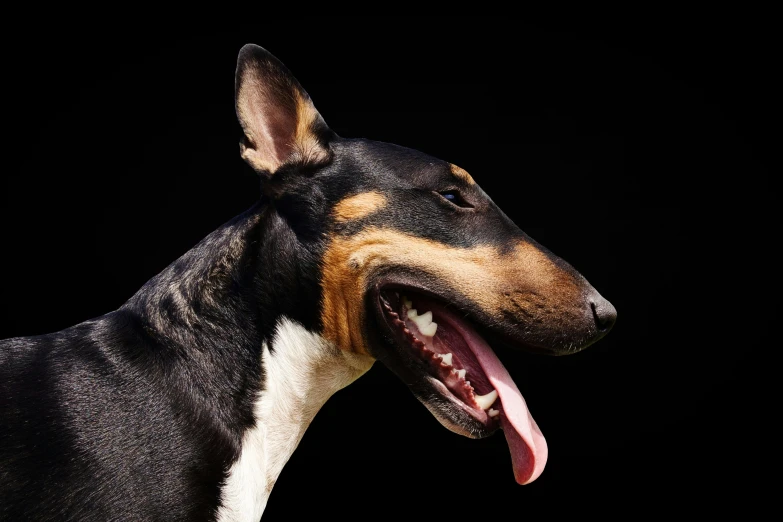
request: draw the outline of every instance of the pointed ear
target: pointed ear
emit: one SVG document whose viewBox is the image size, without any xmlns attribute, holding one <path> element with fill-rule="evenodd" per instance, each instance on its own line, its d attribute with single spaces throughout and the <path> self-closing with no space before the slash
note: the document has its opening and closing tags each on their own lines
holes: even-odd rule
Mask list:
<svg viewBox="0 0 783 522">
<path fill-rule="evenodd" d="M 241 157 L 262 176 L 269 178 L 283 165 L 292 164 L 311 166 L 327 163 L 332 158 L 328 143 L 334 135 L 314 106 L 309 96 L 290 72 L 280 61 L 263 48 L 249 43 L 239 51 L 235 81 L 235 105 L 237 116 L 244 132 L 244 137 L 240 145 Z"/>
</svg>

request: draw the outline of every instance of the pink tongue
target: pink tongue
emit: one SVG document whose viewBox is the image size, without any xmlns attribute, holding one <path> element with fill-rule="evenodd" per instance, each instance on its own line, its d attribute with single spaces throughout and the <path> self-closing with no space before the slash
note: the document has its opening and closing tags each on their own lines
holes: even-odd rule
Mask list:
<svg viewBox="0 0 783 522">
<path fill-rule="evenodd" d="M 505 368 L 487 343 L 471 329 L 460 328 L 470 347 L 497 393 L 502 404 L 501 423 L 510 451 L 515 479 L 520 484 L 527 484 L 535 480 L 542 472 L 546 463 L 548 452 L 546 441 L 538 426 L 532 417 L 520 392 Z"/>
</svg>

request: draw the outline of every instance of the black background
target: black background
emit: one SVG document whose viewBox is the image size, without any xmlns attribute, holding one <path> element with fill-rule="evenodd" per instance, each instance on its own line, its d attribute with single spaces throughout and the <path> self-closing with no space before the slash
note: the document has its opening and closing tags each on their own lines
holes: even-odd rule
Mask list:
<svg viewBox="0 0 783 522">
<path fill-rule="evenodd" d="M 292 69 L 329 125 L 340 135 L 389 141 L 421 150 L 464 167 L 520 227 L 576 267 L 618 310 L 618 322 L 609 336 L 581 354 L 559 359 L 506 353 L 504 359 L 549 443 L 550 458 L 542 476 L 530 486 L 515 485 L 503 434 L 475 442 L 443 429 L 390 372 L 380 365 L 325 404 L 282 473 L 270 499 L 264 520 L 284 520 L 319 512 L 357 521 L 381 515 L 419 520 L 474 516 L 685 514 L 759 509 L 776 474 L 772 451 L 763 445 L 772 428 L 765 419 L 780 410 L 767 405 L 763 373 L 779 286 L 772 248 L 779 239 L 779 196 L 770 183 L 780 138 L 774 72 L 779 66 L 769 14 L 736 15 L 652 17 L 538 24 L 498 18 L 257 19 L 257 23 L 206 28 L 137 25 L 125 31 L 106 24 L 46 26 L 20 23 L 22 35 L 4 44 L 3 157 L 1 188 L 2 338 L 53 332 L 117 308 L 145 282 L 221 224 L 252 205 L 259 193 L 257 178 L 238 156 L 239 129 L 233 109 L 234 71 L 238 49 L 249 41 L 265 47 Z"/>
</svg>

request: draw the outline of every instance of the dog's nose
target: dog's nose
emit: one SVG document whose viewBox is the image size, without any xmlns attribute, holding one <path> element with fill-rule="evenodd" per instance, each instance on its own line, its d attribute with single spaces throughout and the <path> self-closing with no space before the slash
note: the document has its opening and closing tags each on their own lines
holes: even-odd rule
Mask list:
<svg viewBox="0 0 783 522">
<path fill-rule="evenodd" d="M 607 300 L 597 293 L 591 298 L 591 306 L 595 323 L 599 333 L 603 335 L 607 333 L 615 323 L 617 314 L 615 307 Z"/>
</svg>

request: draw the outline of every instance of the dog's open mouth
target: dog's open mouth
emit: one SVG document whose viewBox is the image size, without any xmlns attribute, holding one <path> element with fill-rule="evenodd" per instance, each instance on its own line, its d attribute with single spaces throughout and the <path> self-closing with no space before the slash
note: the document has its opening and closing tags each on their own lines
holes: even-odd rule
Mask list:
<svg viewBox="0 0 783 522">
<path fill-rule="evenodd" d="M 510 450 L 515 478 L 518 483 L 526 484 L 536 479 L 543 470 L 547 457 L 546 441 L 532 417 L 520 392 L 503 365 L 485 340 L 458 310 L 437 300 L 406 288 L 380 290 L 378 302 L 385 324 L 397 350 L 383 361 L 404 380 L 419 398 L 446 427 L 457 433 L 475 438 L 487 436 L 502 428 Z"/>
</svg>

